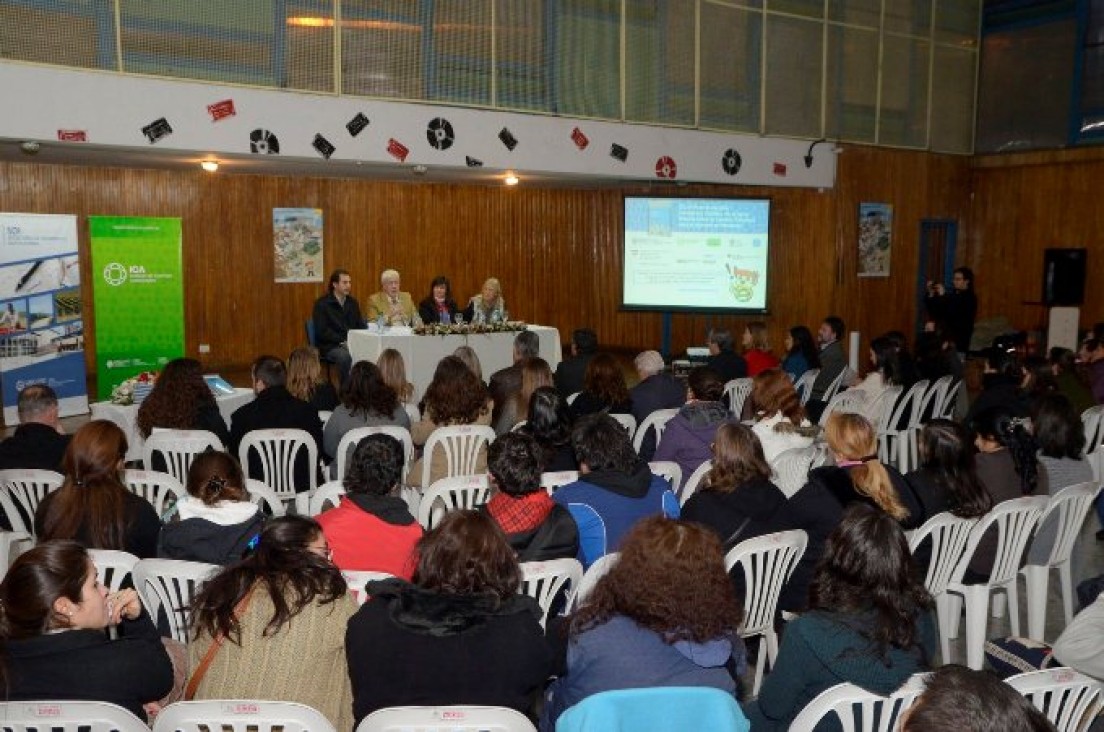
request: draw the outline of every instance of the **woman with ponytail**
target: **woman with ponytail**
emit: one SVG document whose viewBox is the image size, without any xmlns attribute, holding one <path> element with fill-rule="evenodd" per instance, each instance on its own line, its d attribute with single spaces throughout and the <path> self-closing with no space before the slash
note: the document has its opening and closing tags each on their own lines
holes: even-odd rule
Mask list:
<svg viewBox="0 0 1104 732">
<path fill-rule="evenodd" d="M 156 711 L 158 701 L 173 688 L 173 670 L 170 659 L 150 618 L 133 588 L 110 594 L 98 582 L 96 569 L 85 548 L 73 541 L 51 541 L 33 548 L 18 557 L 0 584 L 0 645 L 3 657 L 3 678 L 0 684 L 6 701 L 65 699 L 93 700 L 120 705 L 144 720 L 145 710 Z M 118 639 L 112 640 L 104 631 L 109 625 L 117 628 Z"/>
<path fill-rule="evenodd" d="M 850 413 L 833 413 L 825 427 L 825 436 L 836 464 L 810 470 L 808 483 L 792 496 L 779 515 L 780 529 L 804 529 L 808 535 L 807 549 L 782 593 L 780 607 L 786 611 L 801 612 L 807 607 L 809 586 L 817 563 L 822 556 L 827 538 L 839 523 L 845 509 L 853 503 L 865 503 L 881 510 L 908 530 L 919 526 L 922 515 L 921 506 L 904 479 L 893 467 L 884 465 L 878 460 L 876 431 L 869 421 L 861 415 Z"/>
<path fill-rule="evenodd" d="M 251 540 L 260 533 L 264 518 L 258 507 L 250 502 L 239 463 L 233 456 L 223 452 L 209 451 L 197 455 L 189 468 L 187 484 L 188 495 L 181 498 L 177 504 L 177 520 L 162 527 L 158 549 L 158 557 L 226 565 L 241 558 Z"/>
<path fill-rule="evenodd" d="M 157 541 L 161 526 L 160 519 L 149 502 L 129 490 L 120 478 L 128 443 L 123 431 L 111 421 L 93 420 L 79 429 L 73 437 L 64 455 L 62 465 L 65 478 L 61 487 L 43 498 L 34 517 L 35 534 L 41 542 L 57 539 L 73 540 L 89 548 L 123 550 L 142 558 L 156 557 Z"/>
</svg>

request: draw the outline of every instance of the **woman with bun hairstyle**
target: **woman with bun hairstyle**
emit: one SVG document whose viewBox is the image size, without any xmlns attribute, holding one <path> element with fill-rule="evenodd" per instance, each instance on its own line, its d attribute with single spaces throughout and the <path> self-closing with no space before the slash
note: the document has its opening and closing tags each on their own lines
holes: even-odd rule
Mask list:
<svg viewBox="0 0 1104 732">
<path fill-rule="evenodd" d="M 173 687 L 173 666 L 157 631 L 134 588 L 109 594 L 98 581 L 96 569 L 86 549 L 74 541 L 52 541 L 42 543 L 19 556 L 0 583 L 0 636 L 3 700 L 8 701 L 66 699 L 94 700 L 119 705 L 144 720 L 146 711 L 157 712 L 157 704 Z M 104 630 L 110 626 L 117 628 L 117 639 L 112 640 Z"/>
<path fill-rule="evenodd" d="M 209 451 L 197 455 L 188 471 L 187 494 L 177 502 L 177 521 L 165 524 L 161 531 L 158 552 L 159 557 L 224 565 L 240 560 L 250 541 L 260 533 L 265 518 L 258 507 L 250 501 L 239 463 L 234 457 L 224 452 Z"/>
<path fill-rule="evenodd" d="M 46 495 L 40 503 L 34 518 L 35 533 L 39 541 L 62 539 L 73 540 L 89 548 L 124 550 L 141 558 L 155 558 L 161 521 L 149 502 L 130 491 L 120 478 L 127 449 L 127 441 L 121 429 L 111 421 L 93 420 L 81 427 L 72 438 L 63 458 L 64 482 L 59 489 Z"/>
</svg>

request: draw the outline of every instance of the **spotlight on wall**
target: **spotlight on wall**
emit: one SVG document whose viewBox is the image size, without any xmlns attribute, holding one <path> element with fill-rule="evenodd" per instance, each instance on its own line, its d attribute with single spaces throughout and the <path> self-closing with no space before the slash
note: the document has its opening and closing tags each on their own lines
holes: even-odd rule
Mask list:
<svg viewBox="0 0 1104 732">
<path fill-rule="evenodd" d="M 29 155 L 36 155 L 41 149 L 41 144 L 36 141 L 25 141 L 20 144 L 20 148 L 23 153 Z"/>
<path fill-rule="evenodd" d="M 508 171 L 504 177 L 503 182 L 508 186 L 516 186 L 520 180 L 516 174 L 512 171 Z"/>
<path fill-rule="evenodd" d="M 216 172 L 219 168 L 219 163 L 214 160 L 205 160 L 200 163 L 201 168 L 208 173 L 212 173 Z"/>
</svg>

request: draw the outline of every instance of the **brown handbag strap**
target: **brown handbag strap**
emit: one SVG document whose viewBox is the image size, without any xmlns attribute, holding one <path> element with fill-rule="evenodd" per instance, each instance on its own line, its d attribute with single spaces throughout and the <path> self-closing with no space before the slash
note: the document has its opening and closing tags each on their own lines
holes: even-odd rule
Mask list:
<svg viewBox="0 0 1104 732">
<path fill-rule="evenodd" d="M 198 687 L 205 675 L 215 656 L 226 640 L 226 634 L 220 632 L 214 639 L 189 680 L 184 692 L 184 700 L 189 701 L 193 700 Z M 248 605 L 254 590 L 255 584 L 242 598 L 235 607 L 233 613 L 233 618 L 238 621 Z"/>
</svg>

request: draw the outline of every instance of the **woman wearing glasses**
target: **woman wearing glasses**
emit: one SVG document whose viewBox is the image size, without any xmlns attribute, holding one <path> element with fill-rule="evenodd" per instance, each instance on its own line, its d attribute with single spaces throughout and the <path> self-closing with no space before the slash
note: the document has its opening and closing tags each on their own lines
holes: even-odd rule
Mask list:
<svg viewBox="0 0 1104 732">
<path fill-rule="evenodd" d="M 348 675 L 334 671 L 345 668 L 345 625 L 357 608 L 338 569 L 331 561 L 331 551 L 319 524 L 309 517 L 287 516 L 267 523 L 251 553 L 209 580 L 193 602 L 192 639 L 189 645 L 191 676 L 187 690 L 196 699 L 277 699 L 302 703 L 321 711 L 337 729 L 352 729 L 352 699 Z"/>
</svg>

